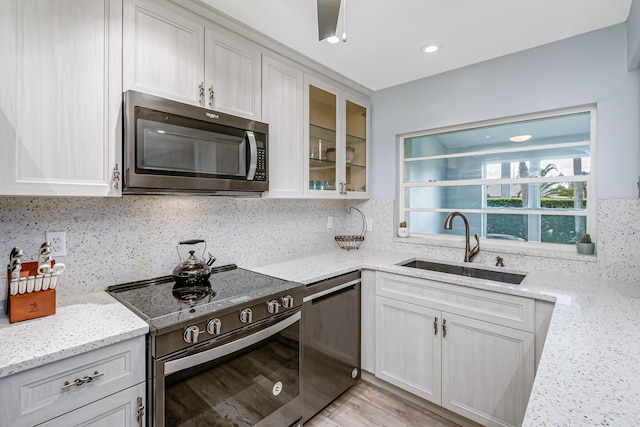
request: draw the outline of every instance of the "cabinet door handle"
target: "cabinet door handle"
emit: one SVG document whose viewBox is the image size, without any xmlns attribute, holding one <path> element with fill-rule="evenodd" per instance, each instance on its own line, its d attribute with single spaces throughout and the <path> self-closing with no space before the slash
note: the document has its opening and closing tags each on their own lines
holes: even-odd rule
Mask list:
<svg viewBox="0 0 640 427">
<path fill-rule="evenodd" d="M 213 86 L 210 86 L 209 91 L 209 106 L 212 107 L 213 107 L 214 100 L 214 96 L 215 92 L 214 91 Z"/>
<path fill-rule="evenodd" d="M 446 319 L 443 319 L 442 321 L 443 337 L 444 339 L 446 336 Z"/>
<path fill-rule="evenodd" d="M 340 194 L 345 195 L 347 194 L 346 186 L 346 182 L 340 182 Z"/>
<path fill-rule="evenodd" d="M 145 408 L 142 402 L 142 397 L 138 396 L 137 399 L 137 404 L 138 404 L 136 417 L 138 425 L 138 427 L 143 427 L 143 422 L 144 412 Z"/>
<path fill-rule="evenodd" d="M 205 90 L 203 81 L 201 82 L 198 87 L 199 91 L 199 103 L 202 105 L 204 105 Z"/>
<path fill-rule="evenodd" d="M 93 375 L 89 375 L 84 377 L 75 379 L 73 382 L 66 381 L 62 387 L 61 388 L 63 391 L 69 388 L 76 387 L 80 386 L 86 383 L 93 381 L 93 379 L 100 377 L 104 375 L 104 372 L 102 372 L 94 371 Z"/>
<path fill-rule="evenodd" d="M 438 331 L 438 319 L 436 316 L 434 319 L 434 335 L 437 335 Z"/>
<path fill-rule="evenodd" d="M 118 164 L 115 164 L 113 172 L 113 185 L 114 189 L 118 189 L 119 185 L 120 177 L 120 172 L 118 169 Z"/>
</svg>

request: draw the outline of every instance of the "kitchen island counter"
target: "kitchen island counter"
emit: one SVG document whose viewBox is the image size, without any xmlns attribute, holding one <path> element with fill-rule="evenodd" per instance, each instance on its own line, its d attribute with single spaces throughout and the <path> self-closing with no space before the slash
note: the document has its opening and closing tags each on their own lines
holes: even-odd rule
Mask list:
<svg viewBox="0 0 640 427">
<path fill-rule="evenodd" d="M 524 427 L 585 425 L 631 426 L 640 423 L 640 315 L 640 283 L 620 283 L 594 277 L 582 277 L 578 280 L 573 276 L 541 271 L 529 272 L 521 285 L 510 285 L 404 267 L 395 265 L 415 258 L 415 254 L 365 250 L 346 251 L 337 249 L 326 253 L 300 257 L 260 266 L 247 266 L 258 272 L 307 284 L 358 269 L 367 269 L 402 274 L 554 302 L 555 306 L 524 420 Z M 500 269 L 507 272 L 514 270 Z"/>
<path fill-rule="evenodd" d="M 148 324 L 105 292 L 98 292 L 70 297 L 59 297 L 55 315 L 10 324 L 7 316 L 3 314 L 0 319 L 0 378 L 49 363 L 146 334 L 148 330 Z"/>
</svg>

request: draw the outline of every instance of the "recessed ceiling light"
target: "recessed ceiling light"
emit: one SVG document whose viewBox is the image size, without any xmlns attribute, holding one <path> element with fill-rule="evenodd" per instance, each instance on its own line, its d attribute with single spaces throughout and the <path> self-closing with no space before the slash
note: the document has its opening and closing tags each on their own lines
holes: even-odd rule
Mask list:
<svg viewBox="0 0 640 427">
<path fill-rule="evenodd" d="M 421 51 L 424 53 L 434 53 L 439 50 L 440 46 L 437 44 L 433 43 L 429 43 L 421 48 Z"/>
<path fill-rule="evenodd" d="M 326 39 L 329 43 L 334 44 L 339 42 L 340 40 L 340 38 L 336 35 L 332 36 L 331 36 Z"/>
<path fill-rule="evenodd" d="M 513 142 L 523 142 L 527 141 L 532 138 L 532 135 L 517 135 L 519 136 L 515 136 L 508 138 Z"/>
</svg>

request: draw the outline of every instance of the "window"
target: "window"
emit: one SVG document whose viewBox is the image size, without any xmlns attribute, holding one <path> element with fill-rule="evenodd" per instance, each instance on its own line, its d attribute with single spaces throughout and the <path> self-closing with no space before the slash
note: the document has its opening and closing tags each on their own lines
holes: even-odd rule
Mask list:
<svg viewBox="0 0 640 427">
<path fill-rule="evenodd" d="M 591 169 L 595 115 L 595 109 L 580 109 L 545 115 L 531 116 L 486 124 L 421 132 L 400 136 L 399 219 L 405 220 L 412 236 L 464 234 L 464 221 L 453 221 L 453 231 L 444 230 L 443 225 L 447 216 L 454 211 L 463 212 L 469 221 L 470 232 L 489 239 L 562 244 L 573 244 L 586 232 L 594 233 L 590 223 L 595 207 L 587 202 L 594 201 Z"/>
</svg>

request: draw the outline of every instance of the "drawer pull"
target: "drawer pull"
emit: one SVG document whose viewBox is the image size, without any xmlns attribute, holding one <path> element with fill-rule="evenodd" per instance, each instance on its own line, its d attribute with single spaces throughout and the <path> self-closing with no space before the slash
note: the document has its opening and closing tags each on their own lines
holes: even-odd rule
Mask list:
<svg viewBox="0 0 640 427">
<path fill-rule="evenodd" d="M 63 385 L 61 389 L 63 390 L 63 391 L 69 388 L 76 387 L 83 385 L 83 384 L 92 382 L 94 379 L 100 377 L 104 375 L 104 372 L 102 372 L 94 371 L 93 375 L 91 375 L 80 378 L 75 379 L 73 382 L 65 381 L 64 387 Z"/>
</svg>

